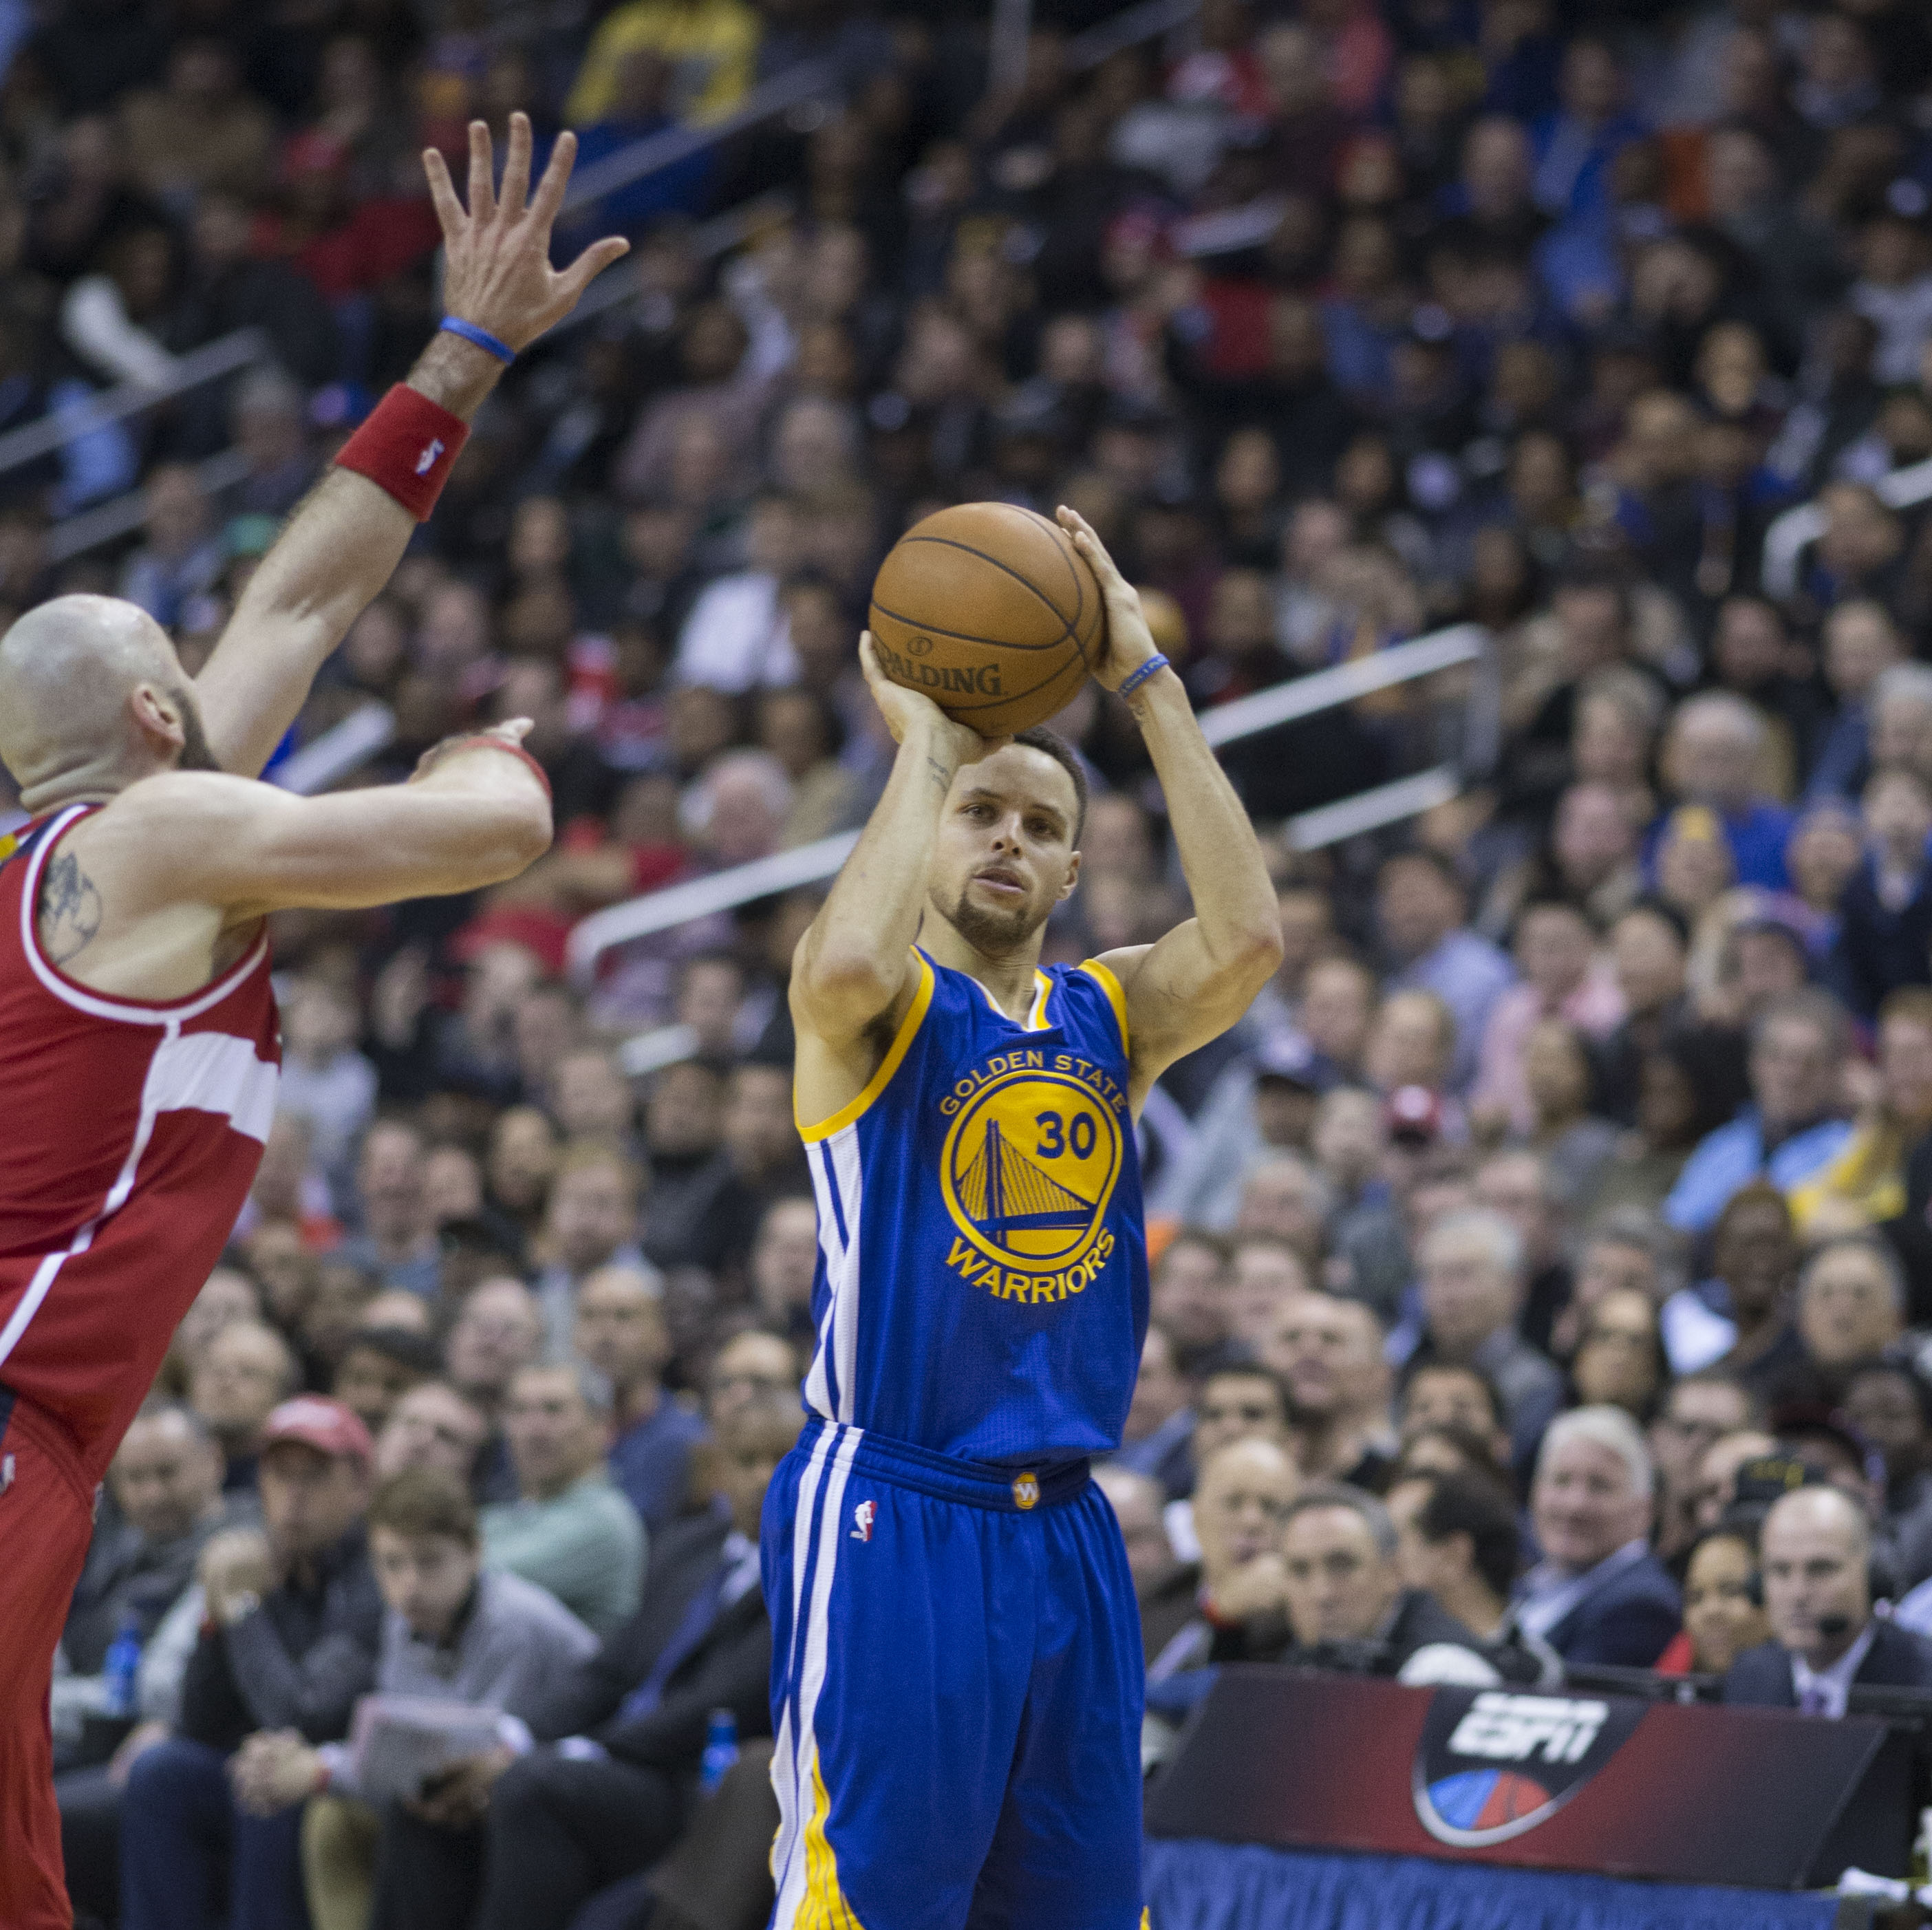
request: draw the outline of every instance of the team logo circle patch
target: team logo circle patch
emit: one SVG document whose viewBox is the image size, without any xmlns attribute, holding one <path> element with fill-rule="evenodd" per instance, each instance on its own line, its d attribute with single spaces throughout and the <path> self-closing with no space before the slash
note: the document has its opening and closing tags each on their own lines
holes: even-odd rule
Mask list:
<svg viewBox="0 0 1932 1930">
<path fill-rule="evenodd" d="M 1090 1086 L 1072 1076 L 1032 1067 L 1007 1073 L 977 1088 L 953 1117 L 940 1161 L 942 1193 L 955 1225 L 983 1256 L 1004 1267 L 1031 1273 L 1049 1272 L 1077 1265 L 1100 1238 L 1106 1208 L 1121 1168 L 1124 1135 L 1113 1111 Z"/>
</svg>

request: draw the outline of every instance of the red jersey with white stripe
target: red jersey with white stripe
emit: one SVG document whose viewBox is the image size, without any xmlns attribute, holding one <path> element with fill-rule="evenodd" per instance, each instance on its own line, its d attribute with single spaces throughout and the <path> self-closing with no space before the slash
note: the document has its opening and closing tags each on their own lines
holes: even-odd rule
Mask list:
<svg viewBox="0 0 1932 1930">
<path fill-rule="evenodd" d="M 20 852 L 0 868 L 0 1385 L 56 1420 L 73 1439 L 90 1480 L 99 1479 L 161 1364 L 178 1323 L 218 1259 L 254 1180 L 272 1118 L 280 1064 L 279 1034 L 265 935 L 241 962 L 195 995 L 166 1003 L 108 996 L 72 980 L 50 961 L 38 941 L 36 911 L 41 878 L 60 839 L 95 806 L 68 808 L 22 834 Z"/>
</svg>

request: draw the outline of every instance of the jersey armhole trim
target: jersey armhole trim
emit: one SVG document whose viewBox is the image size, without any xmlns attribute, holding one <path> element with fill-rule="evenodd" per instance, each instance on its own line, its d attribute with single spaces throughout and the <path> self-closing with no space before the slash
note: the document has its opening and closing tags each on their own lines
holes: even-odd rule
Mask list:
<svg viewBox="0 0 1932 1930">
<path fill-rule="evenodd" d="M 930 1006 L 936 983 L 934 968 L 916 947 L 912 954 L 920 969 L 920 982 L 911 1004 L 879 1067 L 860 1094 L 829 1118 L 810 1127 L 794 1118 L 802 1140 L 808 1144 L 826 1139 L 857 1120 L 875 1101 L 893 1077 L 916 1036 Z"/>
<path fill-rule="evenodd" d="M 1124 1052 L 1131 1058 L 1131 1044 L 1124 989 L 1112 970 L 1096 959 L 1083 962 L 1077 969 L 1092 977 L 1106 993 L 1117 1021 Z"/>
</svg>

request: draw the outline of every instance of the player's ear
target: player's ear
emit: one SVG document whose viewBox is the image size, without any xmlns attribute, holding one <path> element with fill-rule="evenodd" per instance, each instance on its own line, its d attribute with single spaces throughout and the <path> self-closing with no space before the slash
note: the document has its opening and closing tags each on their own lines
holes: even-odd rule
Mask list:
<svg viewBox="0 0 1932 1930">
<path fill-rule="evenodd" d="M 1065 878 L 1058 895 L 1057 902 L 1064 902 L 1076 890 L 1081 863 L 1081 854 L 1077 849 L 1071 853 Z"/>
<path fill-rule="evenodd" d="M 179 749 L 186 743 L 183 722 L 177 703 L 156 684 L 144 681 L 135 686 L 128 697 L 130 712 L 136 729 L 151 746 L 158 749 Z"/>
</svg>

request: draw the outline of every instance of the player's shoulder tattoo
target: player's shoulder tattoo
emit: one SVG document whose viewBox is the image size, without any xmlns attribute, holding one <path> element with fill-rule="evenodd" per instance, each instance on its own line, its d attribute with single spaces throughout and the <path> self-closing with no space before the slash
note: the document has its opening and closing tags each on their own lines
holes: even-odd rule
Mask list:
<svg viewBox="0 0 1932 1930">
<path fill-rule="evenodd" d="M 83 950 L 98 931 L 103 914 L 99 890 L 70 851 L 57 854 L 48 867 L 43 881 L 40 910 L 42 944 L 54 964 L 64 965 Z"/>
</svg>

